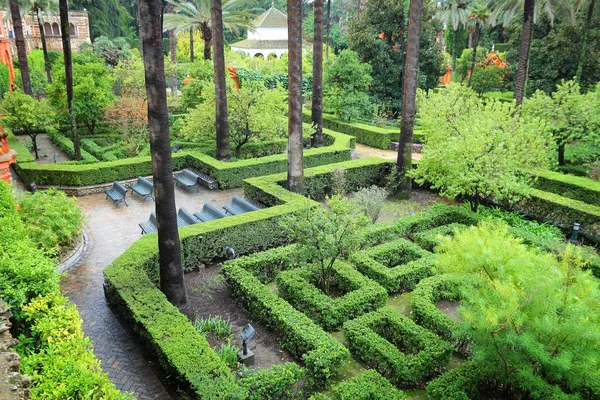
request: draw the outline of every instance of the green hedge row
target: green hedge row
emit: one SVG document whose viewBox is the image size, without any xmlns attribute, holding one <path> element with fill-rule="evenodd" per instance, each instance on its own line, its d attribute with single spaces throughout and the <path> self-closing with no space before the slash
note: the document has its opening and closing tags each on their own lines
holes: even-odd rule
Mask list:
<svg viewBox="0 0 600 400">
<path fill-rule="evenodd" d="M 324 128 L 356 137 L 356 142 L 381 149 L 389 149 L 392 142 L 398 141 L 400 130 L 399 128 L 391 128 L 379 127 L 367 124 L 356 122 L 344 121 L 336 119 L 333 115 L 323 114 L 323 124 Z M 413 135 L 413 142 L 422 144 L 424 136 L 420 131 L 416 131 Z M 303 121 L 306 123 L 312 123 L 310 112 L 304 110 L 303 115 Z"/>
<path fill-rule="evenodd" d="M 456 231 L 461 229 L 465 227 L 465 225 L 457 223 L 453 223 L 451 224 L 445 225 L 422 232 L 415 233 L 412 237 L 413 241 L 423 248 L 428 251 L 433 252 L 436 246 L 440 243 L 440 239 L 445 236 L 452 236 Z"/>
<path fill-rule="evenodd" d="M 224 265 L 236 265 L 246 270 L 254 275 L 263 284 L 273 282 L 277 276 L 281 271 L 297 267 L 295 254 L 297 247 L 295 243 L 288 246 L 278 247 L 248 255 L 237 259 L 227 261 Z"/>
<path fill-rule="evenodd" d="M 301 398 L 302 392 L 298 390 L 298 383 L 305 375 L 305 370 L 294 363 L 287 363 L 283 365 L 275 365 L 268 369 L 261 369 L 241 378 L 239 384 L 247 390 L 248 394 L 247 400 L 284 399 L 294 399 Z"/>
<path fill-rule="evenodd" d="M 397 312 L 388 308 L 384 308 L 344 323 L 344 333 L 351 351 L 358 360 L 375 369 L 397 386 L 415 387 L 435 375 L 446 366 L 449 361 L 452 351 L 452 346 L 433 333 Z"/>
<path fill-rule="evenodd" d="M 86 138 L 81 140 L 81 144 L 82 148 L 99 160 L 102 161 L 114 161 L 118 159 L 116 155 L 109 150 L 98 145 L 94 139 Z"/>
<path fill-rule="evenodd" d="M 464 281 L 464 276 L 460 276 L 447 274 L 437 275 L 424 279 L 418 284 L 412 293 L 411 301 L 412 319 L 420 325 L 430 330 L 446 340 L 453 342 L 459 349 L 463 349 L 467 342 L 467 337 L 458 337 L 458 323 L 442 312 L 437 308 L 436 303 L 441 300 L 456 301 L 460 301 L 460 288 Z"/>
<path fill-rule="evenodd" d="M 17 162 L 21 164 L 30 163 L 35 162 L 35 158 L 27 148 L 27 147 L 23 145 L 19 139 L 13 134 L 9 132 L 7 138 L 9 145 L 9 147 L 17 152 Z"/>
<path fill-rule="evenodd" d="M 568 175 L 562 173 L 545 170 L 530 171 L 535 178 L 535 187 L 540 190 L 552 193 L 575 200 L 578 200 L 591 205 L 600 206 L 600 182 L 587 178 Z"/>
<path fill-rule="evenodd" d="M 478 370 L 473 363 L 467 362 L 459 367 L 452 369 L 429 382 L 427 386 L 427 398 L 433 400 L 469 400 L 475 398 L 479 398 L 479 394 L 477 390 L 478 375 Z"/>
<path fill-rule="evenodd" d="M 75 159 L 74 146 L 72 140 L 65 136 L 55 131 L 51 130 L 48 132 L 48 136 L 52 143 L 56 145 L 60 150 L 62 152 L 68 155 L 71 159 Z M 81 148 L 81 152 L 82 160 L 78 163 L 91 163 L 98 162 L 98 159 L 91 154 L 86 151 L 85 149 Z"/>
<path fill-rule="evenodd" d="M 176 308 L 172 306 L 158 288 L 158 255 L 156 234 L 149 234 L 142 237 L 114 262 L 104 270 L 106 296 L 115 311 L 131 322 L 136 332 L 158 357 L 162 366 L 180 384 L 206 398 L 212 393 L 217 393 L 214 398 L 223 398 L 240 390 L 223 370 L 224 364 L 215 362 L 216 355 L 203 338 L 199 338 L 191 323 Z M 305 210 L 319 204 L 302 196 L 288 191 L 277 184 L 283 174 L 249 179 L 244 182 L 246 198 L 275 198 L 277 205 L 257 211 L 185 227 L 180 230 L 184 268 L 189 271 L 202 263 L 225 258 L 225 246 L 232 246 L 241 255 L 280 245 L 287 242 L 287 237 L 277 224 L 277 219 L 284 215 Z M 347 350 L 336 342 L 304 315 L 297 312 L 291 316 L 276 314 L 286 321 L 283 326 L 297 326 L 297 335 L 286 340 L 290 332 L 285 331 L 282 336 L 292 354 L 296 354 L 304 360 L 312 383 L 321 385 L 329 381 L 339 369 L 348 355 Z M 384 164 L 383 160 L 372 158 L 304 170 L 307 177 L 321 172 L 325 174 L 340 166 L 345 167 L 347 174 L 360 173 L 362 169 Z M 224 268 L 236 270 L 241 277 L 258 291 L 263 286 L 252 274 L 235 265 L 229 265 Z M 282 306 L 286 313 L 293 308 L 283 300 L 276 298 L 288 306 Z"/>
<path fill-rule="evenodd" d="M 348 350 L 325 332 L 305 315 L 297 310 L 284 300 L 279 297 L 249 272 L 240 267 L 233 265 L 225 265 L 222 271 L 233 298 L 240 302 L 253 318 L 259 321 L 277 334 L 283 348 L 304 362 L 308 375 L 309 384 L 315 388 L 325 387 L 341 372 L 343 365 L 349 356 Z"/>
<path fill-rule="evenodd" d="M 408 400 L 408 398 L 404 393 L 393 386 L 387 379 L 383 377 L 375 370 L 367 370 L 367 371 L 340 383 L 332 387 L 330 396 L 326 396 L 322 394 L 313 395 L 309 400 L 325 400 L 329 399 L 336 400 Z"/>
<path fill-rule="evenodd" d="M 72 186 L 86 186 L 149 175 L 152 173 L 150 156 L 141 156 L 121 160 L 90 163 L 62 163 L 37 165 L 29 163 L 18 166 L 17 171 L 22 180 L 26 182 L 34 181 L 43 185 Z M 192 167 L 210 175 L 217 179 L 221 188 L 240 187 L 244 179 L 254 177 L 267 175 L 287 170 L 287 154 L 279 154 L 259 158 L 227 162 L 219 161 L 208 155 L 195 151 L 181 151 L 173 154 L 173 166 L 174 170 Z M 354 146 L 354 138 L 337 132 L 324 132 L 334 138 L 332 146 L 304 150 L 304 163 L 306 168 L 349 160 L 351 150 Z M 57 134 L 62 142 L 71 141 L 63 136 Z M 72 151 L 72 144 L 65 145 L 65 151 Z M 71 150 L 66 149 L 69 145 Z"/>
<path fill-rule="evenodd" d="M 297 309 L 302 312 L 326 330 L 331 331 L 339 330 L 344 322 L 368 312 L 383 306 L 387 299 L 387 291 L 374 281 L 364 276 L 345 262 L 337 260 L 332 267 L 335 278 L 335 287 L 338 292 L 343 293 L 342 297 L 331 298 L 314 285 L 319 279 L 318 270 L 314 267 L 308 267 L 284 271 L 277 276 L 277 286 L 279 295 Z"/>
<path fill-rule="evenodd" d="M 110 381 L 107 375 L 100 369 L 100 363 L 94 356 L 89 338 L 85 337 L 81 325 L 81 319 L 77 310 L 60 292 L 59 285 L 60 278 L 53 260 L 34 244 L 28 234 L 27 229 L 18 215 L 11 187 L 0 180 L 0 297 L 10 307 L 13 314 L 13 334 L 19 337 L 20 343 L 17 347 L 21 357 L 21 371 L 31 377 L 31 397 L 55 400 L 86 397 L 111 400 L 118 399 L 129 399 L 130 395 L 122 395 Z"/>
</svg>

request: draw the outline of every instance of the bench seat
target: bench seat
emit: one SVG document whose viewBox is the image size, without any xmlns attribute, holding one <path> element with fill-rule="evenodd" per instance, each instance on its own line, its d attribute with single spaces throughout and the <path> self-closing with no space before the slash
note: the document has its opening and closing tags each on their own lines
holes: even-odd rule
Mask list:
<svg viewBox="0 0 600 400">
<path fill-rule="evenodd" d="M 188 169 L 184 169 L 179 175 L 175 175 L 174 178 L 176 184 L 180 184 L 188 189 L 195 188 L 198 182 L 199 176 L 195 174 L 195 173 Z"/>
<path fill-rule="evenodd" d="M 249 212 L 258 210 L 259 208 L 254 205 L 246 200 L 236 195 L 234 195 L 230 203 L 224 205 L 223 207 L 226 211 L 228 213 L 232 215 L 237 215 Z"/>
<path fill-rule="evenodd" d="M 183 207 L 182 207 L 178 210 L 177 217 L 177 226 L 180 227 L 186 226 L 198 223 L 200 222 L 193 214 Z"/>
<path fill-rule="evenodd" d="M 157 219 L 156 220 L 156 215 L 153 211 L 148 219 L 150 220 L 140 223 L 139 225 L 142 231 L 142 234 L 145 234 L 157 232 L 158 228 Z"/>
<path fill-rule="evenodd" d="M 126 198 L 127 188 L 119 182 L 115 181 L 110 189 L 104 191 L 107 197 L 111 199 L 117 206 L 121 203 L 123 203 L 128 206 L 125 199 Z"/>
<path fill-rule="evenodd" d="M 136 193 L 140 196 L 143 197 L 144 201 L 148 198 L 154 200 L 153 195 L 153 183 L 141 176 L 137 178 L 137 182 L 130 187 L 132 193 Z"/>
<path fill-rule="evenodd" d="M 204 222 L 208 221 L 223 218 L 227 215 L 209 203 L 205 203 L 201 211 L 193 214 L 200 222 Z"/>
</svg>

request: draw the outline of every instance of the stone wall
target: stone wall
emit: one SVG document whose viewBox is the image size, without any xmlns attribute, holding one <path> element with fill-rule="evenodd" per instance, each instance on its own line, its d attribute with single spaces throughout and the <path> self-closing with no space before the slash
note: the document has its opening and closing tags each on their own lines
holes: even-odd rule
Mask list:
<svg viewBox="0 0 600 400">
<path fill-rule="evenodd" d="M 29 376 L 20 374 L 20 358 L 18 354 L 12 350 L 12 347 L 19 342 L 11 336 L 10 329 L 11 326 L 10 319 L 12 315 L 10 309 L 0 300 L 0 400 L 19 400 L 28 399 L 30 394 L 29 387 L 31 382 Z"/>
</svg>

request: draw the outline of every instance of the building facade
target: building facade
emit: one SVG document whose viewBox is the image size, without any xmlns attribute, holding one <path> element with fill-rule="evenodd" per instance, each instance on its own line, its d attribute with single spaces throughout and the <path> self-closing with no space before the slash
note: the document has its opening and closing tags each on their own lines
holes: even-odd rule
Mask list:
<svg viewBox="0 0 600 400">
<path fill-rule="evenodd" d="M 254 28 L 248 31 L 248 38 L 230 45 L 232 50 L 242 52 L 252 57 L 262 57 L 266 59 L 270 56 L 280 58 L 283 54 L 288 52 L 288 39 L 287 16 L 286 14 L 278 10 L 272 5 L 269 9 L 262 14 L 253 22 Z"/>
</svg>

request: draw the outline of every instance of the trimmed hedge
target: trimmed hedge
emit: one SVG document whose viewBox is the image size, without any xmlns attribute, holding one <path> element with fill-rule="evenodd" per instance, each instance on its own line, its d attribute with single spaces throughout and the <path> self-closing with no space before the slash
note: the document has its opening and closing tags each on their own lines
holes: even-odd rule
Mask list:
<svg viewBox="0 0 600 400">
<path fill-rule="evenodd" d="M 65 136 L 55 131 L 51 130 L 48 132 L 48 136 L 51 142 L 57 146 L 60 150 L 62 152 L 68 155 L 71 159 L 75 159 L 74 146 L 72 140 Z M 89 153 L 83 148 L 80 149 L 81 153 L 82 159 L 79 163 L 93 163 L 98 161 L 98 159 Z"/>
<path fill-rule="evenodd" d="M 297 267 L 295 253 L 297 248 L 296 243 L 288 246 L 278 247 L 264 251 L 252 254 L 239 258 L 225 262 L 225 265 L 236 265 L 246 270 L 254 275 L 263 284 L 273 282 L 277 276 L 281 271 Z"/>
<path fill-rule="evenodd" d="M 375 370 L 368 370 L 360 374 L 336 385 L 331 390 L 331 396 L 327 396 L 320 394 L 312 396 L 309 400 L 323 400 L 327 399 L 338 400 L 408 400 L 408 398 L 404 393 L 393 386 L 387 379 L 383 377 Z"/>
<path fill-rule="evenodd" d="M 39 184 L 44 185 L 75 186 L 86 186 L 149 175 L 152 173 L 150 156 L 141 156 L 114 161 L 98 162 L 82 164 L 81 162 L 36 165 L 28 163 L 24 165 L 17 165 L 16 171 L 25 183 L 35 181 Z M 287 170 L 287 154 L 280 154 L 259 158 L 229 162 L 219 161 L 208 155 L 195 151 L 184 151 L 173 154 L 173 166 L 174 170 L 192 167 L 202 171 L 218 180 L 221 188 L 239 187 L 246 178 L 268 175 Z M 335 142 L 330 146 L 305 150 L 304 155 L 305 168 L 349 160 L 351 156 L 351 149 L 354 145 L 354 138 L 337 132 L 325 131 L 326 134 L 333 137 Z M 62 141 L 71 141 L 62 135 Z"/>
<path fill-rule="evenodd" d="M 282 347 L 298 358 L 303 360 L 307 370 L 309 384 L 315 388 L 321 388 L 327 386 L 341 371 L 345 362 L 349 356 L 348 350 L 320 328 L 305 315 L 298 311 L 287 302 L 279 297 L 269 288 L 265 286 L 253 275 L 239 266 L 227 265 L 221 270 L 231 291 L 232 297 L 245 307 L 250 315 L 277 334 Z"/>
<path fill-rule="evenodd" d="M 449 361 L 452 351 L 452 346 L 428 330 L 417 325 L 411 320 L 397 312 L 388 308 L 384 308 L 344 323 L 344 330 L 351 352 L 358 360 L 375 369 L 397 386 L 415 387 L 433 376 L 446 366 Z"/>
<path fill-rule="evenodd" d="M 479 397 L 476 388 L 478 380 L 477 368 L 471 363 L 465 363 L 459 367 L 452 369 L 431 381 L 427 384 L 427 398 L 433 400 L 468 400 Z"/>
<path fill-rule="evenodd" d="M 391 293 L 411 290 L 422 279 L 431 274 L 430 258 L 431 254 L 420 247 L 416 244 L 404 239 L 399 239 L 394 241 L 386 243 L 368 250 L 359 252 L 351 255 L 350 259 L 360 272 L 377 282 Z"/>
<path fill-rule="evenodd" d="M 294 363 L 287 363 L 283 365 L 275 365 L 268 369 L 261 369 L 254 373 L 248 376 L 243 376 L 238 383 L 248 391 L 248 400 L 281 399 L 291 399 L 302 398 L 302 392 L 298 390 L 297 386 L 299 380 L 303 378 L 305 374 L 305 370 Z"/>
<path fill-rule="evenodd" d="M 15 135 L 9 132 L 7 138 L 9 145 L 9 147 L 17 152 L 17 162 L 21 164 L 30 163 L 35 163 L 35 158 L 27 148 L 21 142 Z"/>
<path fill-rule="evenodd" d="M 428 251 L 433 252 L 435 248 L 440 242 L 441 237 L 446 236 L 452 236 L 456 231 L 461 229 L 465 227 L 465 225 L 456 223 L 451 223 L 453 224 L 444 225 L 427 231 L 415 233 L 412 238 L 414 242 L 420 246 Z"/>
<path fill-rule="evenodd" d="M 392 142 L 398 141 L 400 133 L 400 128 L 391 128 L 379 127 L 372 125 L 352 121 L 344 121 L 337 119 L 332 115 L 327 114 L 323 114 L 323 124 L 324 128 L 349 135 L 355 137 L 357 143 L 365 144 L 369 146 L 388 150 Z M 417 130 L 413 135 L 413 139 L 415 143 L 423 143 L 424 134 Z M 312 123 L 310 112 L 303 110 L 303 121 L 306 123 Z"/>
<path fill-rule="evenodd" d="M 589 178 L 567 175 L 562 173 L 545 170 L 535 170 L 530 172 L 536 178 L 534 186 L 540 190 L 552 193 L 575 200 L 581 201 L 591 205 L 600 206 L 600 183 Z"/>
<path fill-rule="evenodd" d="M 314 285 L 318 280 L 318 270 L 311 266 L 299 269 L 284 271 L 277 276 L 277 286 L 279 295 L 297 309 L 301 311 L 315 322 L 328 331 L 339 330 L 344 322 L 385 305 L 387 298 L 387 291 L 374 281 L 364 276 L 345 262 L 337 260 L 332 267 L 336 282 L 336 288 L 345 295 L 337 298 L 333 298 L 327 295 Z"/>
</svg>

